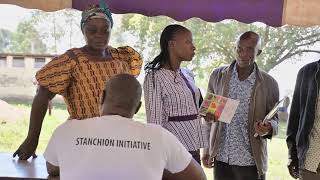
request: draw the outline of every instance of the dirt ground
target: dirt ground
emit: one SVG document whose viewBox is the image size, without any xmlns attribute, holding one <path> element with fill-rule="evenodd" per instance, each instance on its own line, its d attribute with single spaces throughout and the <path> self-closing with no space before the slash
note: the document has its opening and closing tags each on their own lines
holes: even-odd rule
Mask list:
<svg viewBox="0 0 320 180">
<path fill-rule="evenodd" d="M 21 119 L 25 118 L 26 114 L 27 113 L 20 109 L 19 109 L 16 107 L 7 103 L 7 102 L 0 99 L 0 123 L 3 124 L 10 122 L 16 121 L 19 120 L 23 120 Z"/>
</svg>

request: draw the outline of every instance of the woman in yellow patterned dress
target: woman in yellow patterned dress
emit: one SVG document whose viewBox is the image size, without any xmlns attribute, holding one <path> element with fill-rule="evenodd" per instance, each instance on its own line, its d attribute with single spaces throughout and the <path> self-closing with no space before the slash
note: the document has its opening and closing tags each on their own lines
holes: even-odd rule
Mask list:
<svg viewBox="0 0 320 180">
<path fill-rule="evenodd" d="M 87 44 L 81 48 L 74 48 L 69 50 L 65 53 L 55 58 L 36 73 L 36 78 L 40 85 L 39 90 L 35 96 L 32 105 L 28 135 L 13 156 L 18 155 L 19 159 L 26 160 L 32 156 L 36 157 L 35 152 L 37 146 L 42 124 L 48 104 L 48 100 L 50 100 L 57 94 L 62 95 L 67 106 L 68 111 L 70 115 L 69 119 L 84 119 L 99 116 L 99 112 L 100 96 L 103 90 L 106 81 L 111 77 L 117 74 L 124 73 L 128 73 L 137 76 L 140 72 L 142 61 L 141 56 L 132 48 L 128 46 L 116 48 L 111 48 L 108 44 L 113 23 L 111 13 L 104 3 L 99 6 L 93 6 L 82 13 L 81 28 Z"/>
</svg>

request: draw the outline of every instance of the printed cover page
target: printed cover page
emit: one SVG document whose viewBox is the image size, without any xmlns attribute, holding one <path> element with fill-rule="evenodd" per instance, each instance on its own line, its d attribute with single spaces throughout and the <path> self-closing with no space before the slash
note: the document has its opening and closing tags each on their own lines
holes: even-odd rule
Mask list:
<svg viewBox="0 0 320 180">
<path fill-rule="evenodd" d="M 206 116 L 207 113 L 209 113 L 213 114 L 217 120 L 223 122 L 227 123 L 230 123 L 234 115 L 239 104 L 239 100 L 236 100 L 217 95 L 211 93 L 207 93 L 206 97 L 204 99 L 203 103 L 201 104 L 200 111 L 200 115 L 205 116 Z"/>
</svg>

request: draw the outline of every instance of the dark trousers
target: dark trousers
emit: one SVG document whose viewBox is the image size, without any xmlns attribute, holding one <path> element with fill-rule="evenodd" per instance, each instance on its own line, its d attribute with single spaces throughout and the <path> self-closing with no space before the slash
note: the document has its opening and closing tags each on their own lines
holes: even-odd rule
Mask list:
<svg viewBox="0 0 320 180">
<path fill-rule="evenodd" d="M 230 165 L 226 163 L 219 161 L 215 161 L 214 166 L 214 180 L 265 180 L 265 175 L 258 177 L 257 169 L 256 166 L 240 166 Z"/>
<path fill-rule="evenodd" d="M 311 172 L 307 170 L 301 169 L 300 170 L 300 175 L 299 180 L 320 180 L 320 164 L 317 170 L 317 173 Z"/>
<path fill-rule="evenodd" d="M 196 161 L 201 165 L 200 154 L 200 150 L 195 150 L 197 151 L 189 151 L 189 152 Z"/>
</svg>

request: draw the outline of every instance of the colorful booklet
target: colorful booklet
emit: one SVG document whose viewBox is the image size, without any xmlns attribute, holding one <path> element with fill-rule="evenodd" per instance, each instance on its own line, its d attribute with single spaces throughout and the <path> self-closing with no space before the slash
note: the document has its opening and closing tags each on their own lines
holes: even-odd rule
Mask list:
<svg viewBox="0 0 320 180">
<path fill-rule="evenodd" d="M 199 111 L 201 116 L 206 116 L 207 112 L 213 114 L 217 120 L 223 122 L 227 123 L 230 123 L 235 113 L 240 101 L 228 98 L 214 94 L 210 93 L 207 93 L 200 107 Z"/>
</svg>

